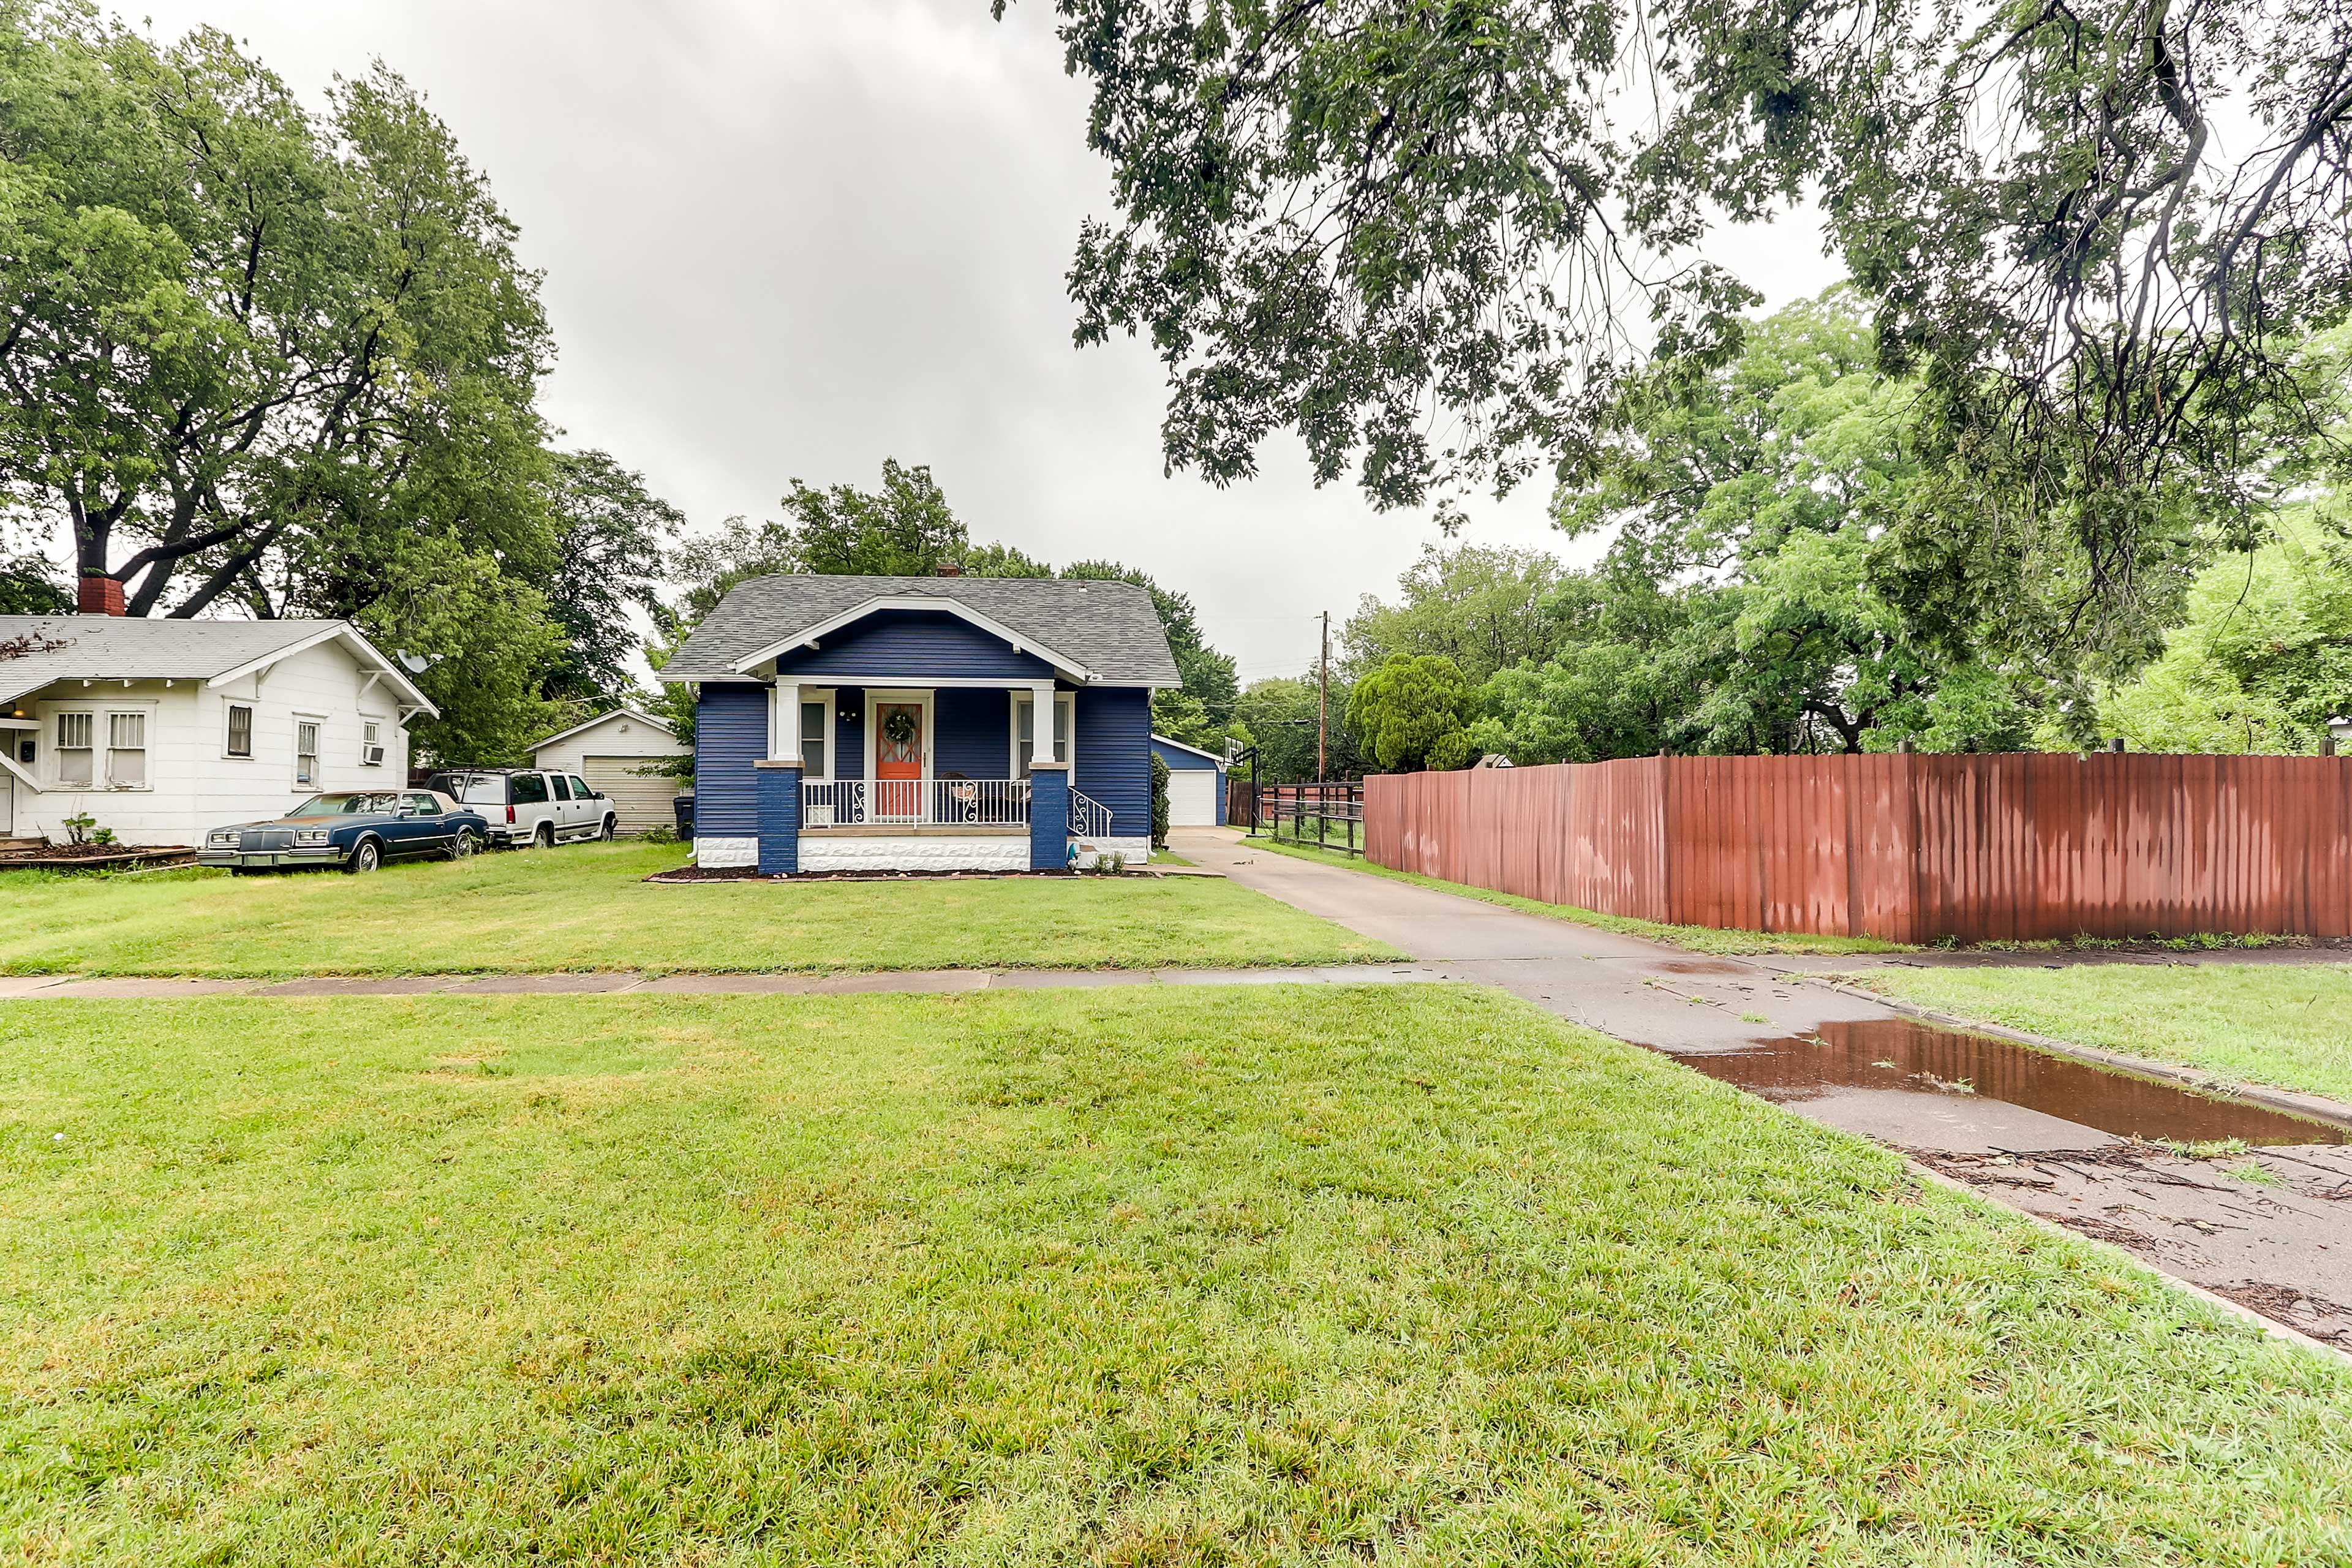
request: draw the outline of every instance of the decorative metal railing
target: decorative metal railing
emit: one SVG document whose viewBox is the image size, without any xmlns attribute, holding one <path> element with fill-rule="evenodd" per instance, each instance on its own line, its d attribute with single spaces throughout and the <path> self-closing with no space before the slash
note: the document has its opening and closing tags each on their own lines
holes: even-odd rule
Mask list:
<svg viewBox="0 0 2352 1568">
<path fill-rule="evenodd" d="M 803 784 L 803 826 L 809 828 L 854 826 L 1025 826 L 1030 820 L 1031 784 L 1026 779 L 933 779 L 804 781 Z"/>
<path fill-rule="evenodd" d="M 1068 830 L 1071 835 L 1082 838 L 1106 838 L 1111 836 L 1112 811 L 1074 788 L 1069 795 Z"/>
</svg>

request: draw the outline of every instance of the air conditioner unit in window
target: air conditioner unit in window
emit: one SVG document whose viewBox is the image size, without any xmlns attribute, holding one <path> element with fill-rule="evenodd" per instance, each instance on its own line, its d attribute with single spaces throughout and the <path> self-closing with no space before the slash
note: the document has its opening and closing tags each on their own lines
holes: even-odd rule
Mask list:
<svg viewBox="0 0 2352 1568">
<path fill-rule="evenodd" d="M 385 758 L 385 748 L 381 744 L 364 747 L 364 761 L 369 765 L 382 765 Z"/>
</svg>

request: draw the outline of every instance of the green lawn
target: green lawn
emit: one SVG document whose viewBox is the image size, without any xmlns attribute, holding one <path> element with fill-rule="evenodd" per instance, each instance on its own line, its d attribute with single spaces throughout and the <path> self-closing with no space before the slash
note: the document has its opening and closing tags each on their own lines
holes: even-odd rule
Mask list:
<svg viewBox="0 0 2352 1568">
<path fill-rule="evenodd" d="M 1092 878 L 647 885 L 644 877 L 683 863 L 682 847 L 621 844 L 476 857 L 467 862 L 404 864 L 364 878 L 320 873 L 244 879 L 196 870 L 102 879 L 0 873 L 0 972 L 231 976 L 594 970 L 825 971 L 1016 966 L 1130 967 L 1309 964 L 1394 957 L 1385 946 L 1228 882 L 1209 879 Z"/>
<path fill-rule="evenodd" d="M 837 999 L 434 998 L 0 1005 L 0 1512 L 26 1561 L 85 1563 L 2315 1563 L 2352 1554 L 2352 1370 L 2263 1337 L 2099 1251 L 1909 1179 L 1900 1160 L 1483 990 L 1276 987 Z"/>
<path fill-rule="evenodd" d="M 1340 849 L 1322 849 L 1312 844 L 1261 837 L 1245 841 L 1246 847 L 1334 864 L 1528 912 L 1715 954 L 1814 953 L 1870 953 L 1913 951 L 1906 945 L 1874 939 L 1799 933 L 1775 933 L 1668 924 L 1599 912 L 1574 906 L 1551 904 L 1523 897 L 1381 866 Z"/>
<path fill-rule="evenodd" d="M 2135 964 L 2074 964 L 2061 968 L 1936 968 L 1876 970 L 1847 977 L 1883 993 L 1939 1010 L 2074 1042 L 2205 1069 L 2230 1079 L 2308 1091 L 2352 1101 L 2352 964 L 2216 963 L 2178 968 Z"/>
</svg>

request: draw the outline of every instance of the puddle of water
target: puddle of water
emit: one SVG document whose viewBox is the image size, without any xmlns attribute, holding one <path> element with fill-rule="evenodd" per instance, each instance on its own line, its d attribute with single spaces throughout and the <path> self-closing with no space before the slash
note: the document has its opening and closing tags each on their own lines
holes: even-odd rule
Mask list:
<svg viewBox="0 0 2352 1568">
<path fill-rule="evenodd" d="M 2237 1139 L 2256 1145 L 2352 1143 L 2352 1131 L 2253 1105 L 2112 1071 L 1997 1038 L 1936 1027 L 1907 1018 L 1823 1023 L 1819 1042 L 1782 1039 L 1748 1050 L 1679 1056 L 1685 1066 L 1776 1102 L 1805 1101 L 1858 1089 L 2004 1101 L 2120 1137 L 2193 1142 Z"/>
</svg>

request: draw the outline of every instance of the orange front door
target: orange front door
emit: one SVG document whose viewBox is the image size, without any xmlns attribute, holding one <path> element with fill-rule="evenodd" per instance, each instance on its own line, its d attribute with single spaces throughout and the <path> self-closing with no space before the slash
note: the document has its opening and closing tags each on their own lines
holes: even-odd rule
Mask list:
<svg viewBox="0 0 2352 1568">
<path fill-rule="evenodd" d="M 883 820 L 920 821 L 924 768 L 923 734 L 923 708 L 920 702 L 887 701 L 876 703 L 873 716 L 876 754 L 876 816 Z"/>
</svg>

